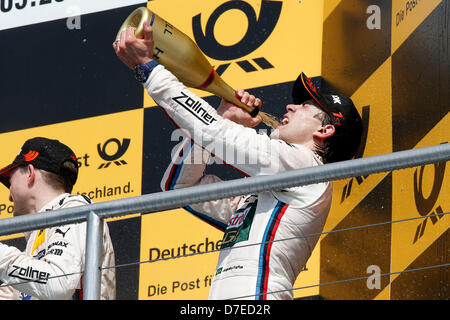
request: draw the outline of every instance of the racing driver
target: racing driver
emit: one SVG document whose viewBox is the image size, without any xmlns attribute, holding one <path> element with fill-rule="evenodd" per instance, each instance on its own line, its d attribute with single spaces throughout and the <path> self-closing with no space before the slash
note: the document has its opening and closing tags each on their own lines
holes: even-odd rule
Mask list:
<svg viewBox="0 0 450 320">
<path fill-rule="evenodd" d="M 218 145 L 228 151 L 232 150 L 235 158 L 243 160 L 227 163 L 248 176 L 267 174 L 320 165 L 324 163 L 351 159 L 359 149 L 362 133 L 362 121 L 356 108 L 349 98 L 336 94 L 321 94 L 305 74 L 301 73 L 293 87 L 293 104 L 288 105 L 281 125 L 276 128 L 270 136 L 258 134 L 253 127 L 262 122 L 259 116 L 252 118 L 248 113 L 226 101 L 222 101 L 217 111 L 206 102 L 187 89 L 174 75 L 153 59 L 153 36 L 151 26 L 144 25 L 144 39 L 135 39 L 133 27 L 123 31 L 119 40 L 112 43 L 118 58 L 131 69 L 147 70 L 136 75 L 149 94 L 175 124 L 185 132 L 185 142 L 175 154 L 175 158 L 165 173 L 161 184 L 164 190 L 168 190 L 221 181 L 217 176 L 203 174 L 208 156 L 215 153 Z M 210 288 L 209 299 L 292 299 L 293 284 L 310 256 L 318 240 L 318 236 L 306 236 L 322 232 L 331 205 L 332 187 L 331 181 L 315 184 L 192 205 L 187 210 L 224 231 L 223 241 L 215 274 Z M 236 93 L 242 102 L 252 107 L 261 107 L 261 100 L 239 89 Z"/>
</svg>

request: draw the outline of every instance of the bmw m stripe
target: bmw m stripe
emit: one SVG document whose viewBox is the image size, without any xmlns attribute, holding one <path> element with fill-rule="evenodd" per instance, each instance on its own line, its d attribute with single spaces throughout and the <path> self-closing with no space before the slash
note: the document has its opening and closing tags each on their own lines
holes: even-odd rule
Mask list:
<svg viewBox="0 0 450 320">
<path fill-rule="evenodd" d="M 268 296 L 264 293 L 267 293 L 269 273 L 269 264 L 272 245 L 279 225 L 279 223 L 285 212 L 288 207 L 288 203 L 287 205 L 279 200 L 272 213 L 269 221 L 266 227 L 262 241 L 263 245 L 261 246 L 259 258 L 259 268 L 256 287 L 256 300 L 266 300 Z"/>
<path fill-rule="evenodd" d="M 186 148 L 186 150 L 182 149 L 179 154 L 177 159 L 172 168 L 171 171 L 169 178 L 167 180 L 165 188 L 167 190 L 173 190 L 174 187 L 177 181 L 183 165 L 183 162 L 189 153 L 194 144 L 195 143 L 191 140 L 190 145 L 189 143 L 189 148 Z M 180 164 L 175 164 L 178 163 Z"/>
<path fill-rule="evenodd" d="M 194 141 L 192 139 L 189 145 L 186 149 L 183 148 L 178 155 L 178 157 L 171 169 L 171 171 L 166 183 L 165 188 L 167 190 L 173 190 L 175 186 L 183 166 L 184 161 L 187 156 L 194 145 Z M 196 211 L 189 206 L 183 208 L 195 216 L 196 216 L 202 220 L 215 227 L 222 231 L 226 230 L 226 224 L 219 221 L 213 219 L 206 215 Z"/>
</svg>

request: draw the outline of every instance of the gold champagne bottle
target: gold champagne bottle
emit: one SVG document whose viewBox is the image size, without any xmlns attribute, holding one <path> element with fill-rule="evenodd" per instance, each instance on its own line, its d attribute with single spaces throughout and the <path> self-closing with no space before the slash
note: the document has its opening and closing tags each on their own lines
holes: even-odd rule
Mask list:
<svg viewBox="0 0 450 320">
<path fill-rule="evenodd" d="M 258 112 L 258 108 L 249 107 L 242 103 L 235 95 L 235 90 L 228 85 L 215 71 L 202 52 L 192 39 L 169 23 L 145 7 L 140 7 L 133 11 L 123 23 L 119 30 L 117 37 L 118 38 L 121 32 L 131 26 L 136 28 L 135 34 L 137 38 L 143 38 L 143 23 L 148 22 L 153 29 L 154 47 L 154 59 L 170 71 L 186 86 L 206 91 L 216 95 L 236 105 L 250 113 L 253 116 L 259 114 L 266 125 L 275 128 L 279 123 L 274 117 L 261 111 Z"/>
</svg>

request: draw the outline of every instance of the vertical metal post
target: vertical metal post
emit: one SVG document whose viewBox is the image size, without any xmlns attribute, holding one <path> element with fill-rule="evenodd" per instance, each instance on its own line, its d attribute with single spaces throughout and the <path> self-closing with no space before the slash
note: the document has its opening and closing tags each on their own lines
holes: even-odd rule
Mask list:
<svg viewBox="0 0 450 320">
<path fill-rule="evenodd" d="M 103 221 L 99 216 L 92 211 L 90 211 L 87 218 L 86 247 L 85 268 L 83 284 L 83 295 L 85 300 L 100 300 L 101 266 L 102 241 L 103 239 Z"/>
</svg>

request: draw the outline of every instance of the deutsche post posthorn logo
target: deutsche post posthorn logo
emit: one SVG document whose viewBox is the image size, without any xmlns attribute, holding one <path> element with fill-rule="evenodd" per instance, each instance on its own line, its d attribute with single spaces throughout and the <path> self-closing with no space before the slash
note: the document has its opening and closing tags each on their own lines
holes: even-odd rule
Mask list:
<svg viewBox="0 0 450 320">
<path fill-rule="evenodd" d="M 206 55 L 217 60 L 233 60 L 241 58 L 251 53 L 261 46 L 268 38 L 274 29 L 277 23 L 281 13 L 282 1 L 274 1 L 262 0 L 260 12 L 258 16 L 252 6 L 244 1 L 237 0 L 226 2 L 221 5 L 212 13 L 207 22 L 205 32 L 203 32 L 201 24 L 201 13 L 192 18 L 193 35 L 197 44 Z M 219 43 L 214 34 L 214 28 L 217 21 L 221 15 L 228 11 L 234 9 L 242 11 L 246 16 L 248 20 L 248 28 L 246 33 L 240 41 L 230 46 L 226 46 Z M 261 69 L 268 69 L 274 67 L 267 59 L 263 57 L 252 59 Z M 244 60 L 236 62 L 244 71 L 248 72 L 257 71 L 254 65 L 248 60 Z M 216 68 L 217 74 L 223 74 L 231 63 L 225 63 Z"/>
<path fill-rule="evenodd" d="M 116 138 L 112 138 L 108 140 L 102 145 L 97 143 L 97 149 L 99 156 L 107 162 L 101 164 L 97 169 L 102 169 L 109 167 L 111 163 L 113 163 L 118 166 L 125 165 L 128 163 L 124 160 L 120 158 L 125 154 L 128 149 L 131 140 L 126 138 L 122 139 L 122 143 Z M 111 149 L 115 151 L 111 155 Z"/>
<path fill-rule="evenodd" d="M 440 203 L 438 199 L 441 192 L 445 175 L 446 165 L 445 161 L 440 163 L 434 163 L 434 174 L 431 192 L 427 195 L 423 195 L 425 194 L 423 186 L 424 184 L 423 173 L 424 175 L 425 165 L 414 171 L 413 186 L 414 184 L 414 197 L 417 211 L 419 215 L 425 218 L 417 227 L 413 242 L 414 245 L 424 234 L 428 218 L 430 219 L 433 225 L 439 222 L 443 215 L 439 215 L 449 210 L 443 209 L 444 203 Z"/>
</svg>

